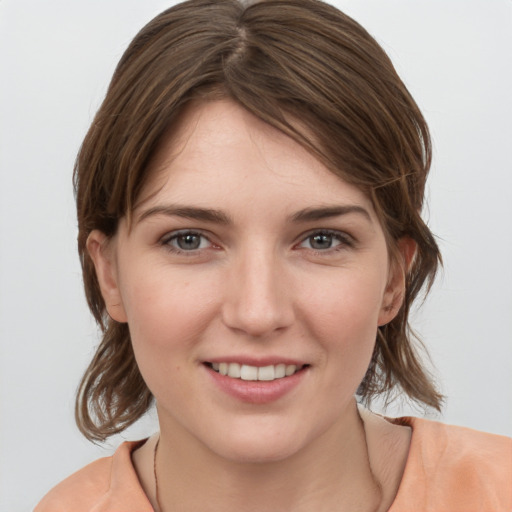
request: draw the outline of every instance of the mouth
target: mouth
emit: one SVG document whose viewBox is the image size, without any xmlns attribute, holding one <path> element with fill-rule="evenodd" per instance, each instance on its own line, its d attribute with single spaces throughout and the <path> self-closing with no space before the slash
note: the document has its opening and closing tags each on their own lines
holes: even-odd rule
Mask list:
<svg viewBox="0 0 512 512">
<path fill-rule="evenodd" d="M 214 371 L 224 376 L 245 381 L 273 381 L 281 379 L 285 379 L 292 376 L 310 366 L 309 365 L 281 364 L 262 366 L 254 366 L 233 362 L 206 362 L 205 365 Z"/>
</svg>

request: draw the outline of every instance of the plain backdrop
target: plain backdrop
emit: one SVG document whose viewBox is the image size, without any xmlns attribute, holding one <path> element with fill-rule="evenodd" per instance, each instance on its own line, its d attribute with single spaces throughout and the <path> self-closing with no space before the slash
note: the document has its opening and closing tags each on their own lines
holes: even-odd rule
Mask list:
<svg viewBox="0 0 512 512">
<path fill-rule="evenodd" d="M 76 249 L 76 225 L 71 180 L 74 157 L 106 89 L 117 60 L 140 27 L 173 2 L 158 0 L 44 0 L 0 0 L 0 465 L 0 511 L 29 511 L 50 487 L 92 459 L 109 454 L 123 438 L 117 437 L 101 448 L 84 441 L 74 425 L 73 406 L 75 389 L 99 339 L 85 304 Z M 385 48 L 430 123 L 435 151 L 425 215 L 442 248 L 446 267 L 415 323 L 430 350 L 441 387 L 448 399 L 441 420 L 507 435 L 512 435 L 512 72 L 512 0 L 340 0 L 334 3 L 361 22 Z M 155 417 L 151 416 L 125 434 L 126 439 L 146 436 L 155 428 Z M 405 414 L 411 409 L 397 405 L 389 414 Z"/>
</svg>

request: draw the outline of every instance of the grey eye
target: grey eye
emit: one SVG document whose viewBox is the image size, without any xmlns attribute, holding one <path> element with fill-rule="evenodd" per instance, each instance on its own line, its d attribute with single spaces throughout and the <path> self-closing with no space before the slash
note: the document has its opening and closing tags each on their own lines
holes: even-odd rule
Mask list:
<svg viewBox="0 0 512 512">
<path fill-rule="evenodd" d="M 332 248 L 334 242 L 336 241 L 333 235 L 329 234 L 317 234 L 309 237 L 310 243 L 311 248 L 319 250 Z"/>
<path fill-rule="evenodd" d="M 182 235 L 178 235 L 175 240 L 176 244 L 180 250 L 195 250 L 201 247 L 201 236 L 196 234 L 184 234 Z"/>
<path fill-rule="evenodd" d="M 331 250 L 341 249 L 345 247 L 353 247 L 353 239 L 345 233 L 340 231 L 321 230 L 308 234 L 298 246 L 301 248 L 322 252 L 322 251 L 327 253 Z"/>
<path fill-rule="evenodd" d="M 190 252 L 206 248 L 211 245 L 210 241 L 206 237 L 200 233 L 189 231 L 183 231 L 172 234 L 164 239 L 163 243 L 171 249 L 177 251 Z"/>
</svg>

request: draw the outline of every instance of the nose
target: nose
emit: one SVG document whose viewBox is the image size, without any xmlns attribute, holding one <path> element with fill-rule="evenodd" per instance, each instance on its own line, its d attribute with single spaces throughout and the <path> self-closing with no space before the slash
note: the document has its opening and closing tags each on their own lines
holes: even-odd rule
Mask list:
<svg viewBox="0 0 512 512">
<path fill-rule="evenodd" d="M 222 314 L 224 323 L 231 329 L 244 333 L 248 336 L 261 338 L 283 330 L 290 326 L 294 320 L 294 315 L 292 291 L 282 265 L 279 261 L 279 257 L 271 251 L 260 250 L 240 257 L 230 268 L 226 284 Z"/>
</svg>

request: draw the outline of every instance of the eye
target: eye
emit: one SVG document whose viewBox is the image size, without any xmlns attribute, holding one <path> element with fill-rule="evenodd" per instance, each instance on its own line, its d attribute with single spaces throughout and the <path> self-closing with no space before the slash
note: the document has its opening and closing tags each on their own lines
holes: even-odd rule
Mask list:
<svg viewBox="0 0 512 512">
<path fill-rule="evenodd" d="M 323 230 L 312 233 L 299 244 L 299 247 L 308 249 L 312 249 L 316 251 L 326 251 L 343 247 L 351 247 L 353 244 L 349 236 L 341 232 L 327 230 Z"/>
<path fill-rule="evenodd" d="M 181 231 L 172 233 L 162 239 L 162 244 L 167 246 L 172 250 L 176 252 L 191 252 L 196 251 L 210 247 L 212 244 L 205 236 L 200 233 L 193 231 Z"/>
</svg>

